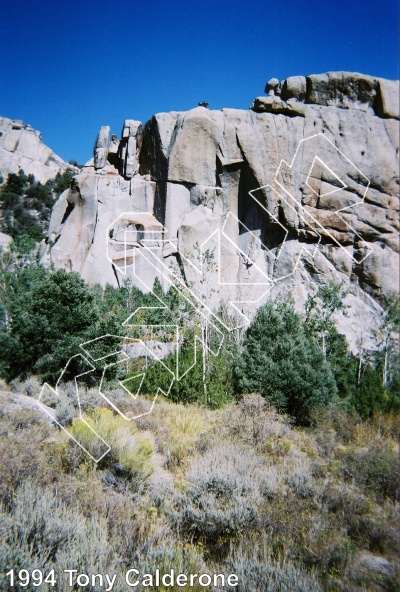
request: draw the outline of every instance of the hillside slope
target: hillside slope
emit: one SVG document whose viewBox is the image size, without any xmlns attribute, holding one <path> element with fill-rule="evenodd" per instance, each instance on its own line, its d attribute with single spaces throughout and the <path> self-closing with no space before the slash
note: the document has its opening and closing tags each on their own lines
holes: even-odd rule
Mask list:
<svg viewBox="0 0 400 592">
<path fill-rule="evenodd" d="M 41 133 L 19 120 L 12 120 L 5 117 L 0 117 L 0 172 L 4 179 L 10 172 L 17 173 L 22 169 L 27 175 L 33 174 L 36 180 L 44 183 L 48 180 L 54 178 L 59 171 L 61 173 L 71 166 L 58 156 L 48 147 L 43 143 Z"/>
</svg>

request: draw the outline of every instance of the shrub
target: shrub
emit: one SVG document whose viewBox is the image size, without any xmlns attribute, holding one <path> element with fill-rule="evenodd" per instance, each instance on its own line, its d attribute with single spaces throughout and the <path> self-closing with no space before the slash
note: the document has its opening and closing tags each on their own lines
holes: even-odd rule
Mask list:
<svg viewBox="0 0 400 592">
<path fill-rule="evenodd" d="M 188 484 L 185 494 L 180 499 L 174 517 L 175 522 L 187 533 L 209 543 L 216 543 L 230 537 L 244 528 L 250 528 L 257 524 L 258 514 L 258 505 L 263 497 L 264 468 L 262 459 L 245 448 L 226 443 L 218 445 L 206 452 L 204 456 L 192 462 L 189 472 L 186 476 Z"/>
<path fill-rule="evenodd" d="M 67 169 L 61 173 L 59 171 L 53 181 L 51 182 L 53 191 L 56 196 L 60 195 L 64 190 L 70 188 L 72 180 L 75 172 L 71 169 Z"/>
<path fill-rule="evenodd" d="M 102 408 L 92 410 L 84 416 L 87 422 L 112 449 L 108 452 L 99 463 L 100 468 L 110 467 L 119 474 L 128 478 L 133 488 L 138 489 L 148 478 L 152 472 L 152 466 L 150 461 L 154 446 L 148 434 L 137 432 L 133 422 L 128 422 L 120 416 L 115 414 L 109 409 Z M 97 460 L 107 449 L 104 444 L 82 420 L 74 418 L 69 432 Z M 85 454 L 82 458 L 86 462 L 87 458 Z M 75 443 L 70 445 L 74 447 Z"/>
<path fill-rule="evenodd" d="M 50 274 L 33 266 L 23 269 L 17 277 L 12 280 L 14 284 L 14 296 L 9 308 L 10 318 L 10 331 L 8 335 L 17 342 L 20 350 L 18 359 L 10 359 L 10 367 L 13 377 L 29 373 L 35 367 L 41 370 L 41 374 L 47 378 L 58 374 L 70 356 L 75 355 L 82 339 L 97 320 L 94 297 L 91 291 L 77 274 L 60 271 Z M 4 358 L 8 359 L 14 356 L 13 348 L 4 348 Z"/>
<path fill-rule="evenodd" d="M 345 571 L 352 554 L 352 542 L 347 535 L 346 530 L 340 523 L 327 521 L 322 517 L 315 522 L 306 536 L 306 543 L 301 550 L 301 554 L 304 564 L 309 567 L 318 568 L 319 573 L 329 576 L 340 577 Z"/>
<path fill-rule="evenodd" d="M 22 392 L 29 396 L 36 398 L 38 398 L 39 395 L 41 390 L 41 385 L 39 381 L 36 376 L 30 376 L 21 386 L 21 392 Z"/>
<path fill-rule="evenodd" d="M 51 186 L 51 182 L 47 182 L 44 186 L 41 182 L 36 182 L 32 174 L 27 176 L 21 170 L 18 175 L 10 173 L 5 184 L 0 189 L 0 206 L 3 212 L 2 220 L 0 220 L 0 229 L 14 237 L 14 243 L 21 244 L 21 236 L 32 241 L 32 245 L 43 237 L 43 230 L 46 222 L 50 219 L 51 209 L 54 203 L 54 197 Z"/>
<path fill-rule="evenodd" d="M 206 411 L 196 406 L 185 407 L 182 405 L 175 405 L 172 407 L 166 404 L 162 412 L 162 421 L 155 426 L 157 437 L 159 450 L 164 456 L 166 461 L 166 465 L 169 470 L 173 470 L 179 467 L 185 467 L 191 458 L 195 453 L 197 445 L 201 436 L 205 434 L 210 427 L 205 416 Z"/>
<path fill-rule="evenodd" d="M 269 561 L 262 562 L 254 561 L 241 557 L 237 557 L 229 561 L 229 571 L 239 576 L 240 588 L 241 592 L 322 592 L 322 588 L 318 582 L 317 578 L 296 567 L 289 562 L 282 565 Z M 233 591 L 239 588 L 228 587 L 227 590 Z"/>
<path fill-rule="evenodd" d="M 204 561 L 202 547 L 189 544 L 176 543 L 169 540 L 164 541 L 153 547 L 149 547 L 141 556 L 140 562 L 140 566 L 143 573 L 155 573 L 155 569 L 160 569 L 161 576 L 165 573 L 170 572 L 171 568 L 174 569 L 176 574 L 181 573 L 191 574 L 211 573 Z M 205 588 L 196 581 L 191 589 L 195 592 L 204 592 Z M 142 592 L 146 592 L 148 588 L 138 588 Z"/>
<path fill-rule="evenodd" d="M 285 475 L 285 479 L 292 493 L 300 498 L 305 498 L 310 497 L 317 491 L 312 477 L 311 462 L 302 453 L 295 452 L 289 462 L 290 464 L 284 468 Z"/>
<path fill-rule="evenodd" d="M 6 401 L 2 400 L 2 411 L 0 415 L 1 422 L 0 437 L 0 465 L 1 469 L 0 490 L 0 501 L 10 504 L 16 490 L 28 479 L 40 484 L 44 484 L 51 480 L 51 470 L 45 457 L 45 453 L 42 447 L 42 442 L 51 434 L 51 428 L 48 422 L 42 418 L 40 414 L 32 410 L 17 407 L 8 412 Z"/>
<path fill-rule="evenodd" d="M 345 455 L 344 460 L 346 469 L 353 477 L 356 484 L 375 494 L 381 498 L 388 498 L 394 500 L 399 500 L 400 475 L 399 456 L 398 447 L 394 444 L 387 440 L 379 441 L 371 442 L 370 447 L 359 450 L 351 450 Z"/>
<path fill-rule="evenodd" d="M 3 574 L 10 569 L 41 569 L 46 572 L 54 568 L 58 575 L 59 589 L 67 589 L 67 583 L 63 577 L 63 569 L 71 569 L 71 565 L 80 572 L 107 569 L 109 565 L 110 549 L 107 539 L 107 525 L 104 519 L 96 515 L 86 518 L 76 510 L 69 508 L 48 490 L 40 490 L 28 481 L 18 489 L 10 512 L 4 506 L 0 506 L 0 562 L 3 567 L 2 573 L 3 579 L 0 583 L 0 590 L 9 590 Z M 36 590 L 32 585 L 29 590 Z"/>
<path fill-rule="evenodd" d="M 124 302 L 126 290 L 118 290 L 108 286 L 104 290 L 97 286 L 88 286 L 77 273 L 67 273 L 62 270 L 51 272 L 39 265 L 31 263 L 16 269 L 11 266 L 7 271 L 1 270 L 4 287 L 0 305 L 0 346 L 2 353 L 0 364 L 0 375 L 9 381 L 18 377 L 25 379 L 33 370 L 44 380 L 55 382 L 70 358 L 81 352 L 80 344 L 106 334 L 121 335 L 121 325 L 128 315 Z M 119 337 L 112 338 L 97 341 L 96 354 L 100 357 L 109 353 L 111 347 L 118 347 Z M 74 366 L 71 362 L 63 376 L 65 381 L 87 370 L 87 364 L 77 368 L 78 358 L 75 358 Z M 93 385 L 93 375 L 87 375 L 86 380 Z M 7 318 L 7 326 L 5 326 L 3 318 Z M 110 379 L 115 378 L 110 371 Z"/>
<path fill-rule="evenodd" d="M 56 406 L 56 419 L 61 426 L 66 427 L 71 426 L 73 421 L 74 414 L 74 410 L 68 405 L 63 402 Z"/>
<path fill-rule="evenodd" d="M 179 370 L 184 376 L 179 380 L 174 380 L 170 389 L 168 396 L 171 401 L 184 404 L 197 403 L 207 404 L 212 408 L 218 408 L 233 400 L 232 367 L 232 358 L 227 352 L 222 351 L 216 356 L 209 354 L 206 360 L 207 371 L 203 377 L 201 345 L 197 344 L 197 350 L 195 354 L 194 341 L 194 332 L 190 331 L 180 348 L 179 355 Z M 171 377 L 167 374 L 162 375 L 159 364 L 153 362 L 147 369 L 141 391 L 150 394 L 155 394 L 158 388 L 168 389 Z M 171 369 L 175 370 L 177 362 L 177 355 L 175 351 L 162 361 Z M 185 370 L 190 367 L 196 361 L 188 373 L 184 374 Z M 207 398 L 205 395 L 204 382 L 206 384 Z"/>
<path fill-rule="evenodd" d="M 291 430 L 287 418 L 278 414 L 274 408 L 268 405 L 264 398 L 261 395 L 251 394 L 242 397 L 236 405 L 229 405 L 222 412 L 222 421 L 221 430 L 236 441 L 239 441 L 256 447 L 259 452 L 267 452 L 269 441 L 289 438 Z"/>
</svg>

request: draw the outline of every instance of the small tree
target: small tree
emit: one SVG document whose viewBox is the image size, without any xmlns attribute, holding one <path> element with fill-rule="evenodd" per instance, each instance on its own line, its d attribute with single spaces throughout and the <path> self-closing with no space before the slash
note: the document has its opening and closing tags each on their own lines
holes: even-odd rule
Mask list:
<svg viewBox="0 0 400 592">
<path fill-rule="evenodd" d="M 28 374 L 34 370 L 47 378 L 56 378 L 69 358 L 79 352 L 79 343 L 92 336 L 99 318 L 99 314 L 93 289 L 87 286 L 78 274 L 61 271 L 49 273 L 38 266 L 27 266 L 11 279 L 11 283 L 9 300 L 6 304 L 9 314 L 8 330 L 3 339 L 3 350 L 4 368 L 9 368 L 9 373 L 4 371 L 7 379 Z M 17 345 L 19 349 L 19 356 L 14 357 Z"/>
<path fill-rule="evenodd" d="M 53 181 L 48 182 L 52 185 L 53 192 L 56 196 L 60 195 L 64 190 L 69 188 L 71 184 L 74 174 L 75 174 L 73 170 L 69 168 L 62 172 L 63 173 L 58 172 Z"/>
<path fill-rule="evenodd" d="M 399 373 L 399 343 L 400 321 L 400 297 L 396 294 L 392 294 L 388 299 L 387 307 L 383 314 L 381 326 L 375 333 L 380 349 L 378 357 L 382 370 L 382 384 L 384 388 L 388 388 L 400 382 Z"/>
<path fill-rule="evenodd" d="M 293 300 L 274 302 L 270 301 L 258 311 L 245 337 L 242 350 L 234 361 L 234 376 L 238 391 L 242 393 L 258 392 L 280 410 L 293 415 L 299 423 L 305 423 L 309 421 L 311 411 L 316 407 L 327 404 L 336 391 L 336 386 L 330 366 L 321 349 L 313 338 L 307 335 L 301 315 L 295 312 Z"/>
<path fill-rule="evenodd" d="M 219 350 L 218 346 L 214 348 L 215 334 L 214 335 L 215 318 L 211 310 L 212 306 L 212 299 L 215 292 L 215 283 L 217 279 L 217 264 L 214 249 L 203 250 L 197 241 L 193 246 L 198 273 L 194 281 L 188 284 L 185 289 L 181 282 L 175 280 L 179 275 L 179 269 L 173 268 L 172 288 L 176 288 L 178 295 L 178 301 L 186 301 L 187 305 L 181 308 L 177 322 L 192 328 L 194 333 L 201 342 L 202 374 L 203 393 L 205 402 L 211 403 L 208 387 L 212 370 L 216 365 L 211 358 L 215 357 L 211 352 Z M 191 259 L 191 254 L 186 252 L 186 258 Z M 169 304 L 173 304 L 170 299 Z"/>
<path fill-rule="evenodd" d="M 337 284 L 332 280 L 325 285 L 319 287 L 315 293 L 308 296 L 305 306 L 305 329 L 308 335 L 317 341 L 331 367 L 340 398 L 353 399 L 357 383 L 357 361 L 349 350 L 349 346 L 345 336 L 339 333 L 336 326 L 335 314 L 339 312 L 346 316 L 348 306 L 343 302 L 348 292 L 344 288 L 343 282 Z"/>
<path fill-rule="evenodd" d="M 305 317 L 305 326 L 307 333 L 320 341 L 324 355 L 327 351 L 327 341 L 337 333 L 335 321 L 333 317 L 336 312 L 341 311 L 346 315 L 346 306 L 344 302 L 347 292 L 343 287 L 343 282 L 338 284 L 333 281 L 329 281 L 326 285 L 319 287 L 315 294 L 308 296 L 305 307 L 306 316 Z"/>
</svg>

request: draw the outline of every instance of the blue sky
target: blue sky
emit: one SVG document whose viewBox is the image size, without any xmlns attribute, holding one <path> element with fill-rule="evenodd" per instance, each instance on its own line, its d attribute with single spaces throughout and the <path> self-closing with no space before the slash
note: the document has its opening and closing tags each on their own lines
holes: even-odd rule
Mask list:
<svg viewBox="0 0 400 592">
<path fill-rule="evenodd" d="M 82 164 L 91 157 L 94 140 L 101 125 L 109 125 L 119 136 L 124 118 L 146 121 L 154 112 L 191 109 L 201 101 L 208 101 L 212 109 L 231 107 L 247 109 L 254 97 L 263 94 L 266 81 L 273 76 L 282 79 L 290 75 L 319 73 L 331 70 L 348 70 L 395 79 L 399 77 L 398 46 L 398 1 L 345 0 L 297 2 L 293 0 L 260 1 L 220 0 L 185 1 L 163 0 L 74 0 L 36 1 L 3 0 L 0 15 L 0 115 L 23 120 L 42 132 L 45 143 L 66 160 L 75 159 Z"/>
</svg>

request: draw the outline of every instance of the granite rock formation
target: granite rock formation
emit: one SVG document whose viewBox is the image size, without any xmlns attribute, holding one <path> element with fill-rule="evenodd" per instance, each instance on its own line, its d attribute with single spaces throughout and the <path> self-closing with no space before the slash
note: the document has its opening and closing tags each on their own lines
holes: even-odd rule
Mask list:
<svg viewBox="0 0 400 592">
<path fill-rule="evenodd" d="M 58 172 L 62 172 L 68 168 L 74 168 L 58 156 L 48 147 L 43 143 L 41 133 L 35 130 L 30 126 L 18 120 L 12 120 L 4 117 L 0 117 L 0 172 L 5 179 L 10 172 L 17 173 L 22 169 L 27 174 L 33 174 L 37 180 L 43 183 L 50 179 L 54 178 Z"/>
<path fill-rule="evenodd" d="M 213 308 L 223 301 L 231 302 L 232 311 L 249 315 L 272 294 L 289 290 L 301 306 L 310 290 L 332 279 L 344 282 L 348 289 L 349 318 L 340 321 L 355 350 L 358 335 L 378 317 L 387 297 L 399 288 L 398 195 L 399 83 L 353 73 L 337 72 L 269 81 L 264 96 L 256 98 L 248 111 L 232 109 L 212 111 L 200 106 L 187 112 L 156 113 L 143 127 L 138 121 L 126 120 L 120 140 L 105 126 L 99 132 L 93 159 L 86 164 L 69 189 L 62 194 L 54 208 L 46 242 L 42 249 L 42 263 L 79 272 L 87 281 L 119 285 L 128 274 L 142 290 L 150 290 L 156 276 L 167 289 L 171 270 L 196 290 L 206 292 L 204 298 Z M 204 291 L 204 281 L 213 288 Z"/>
</svg>

